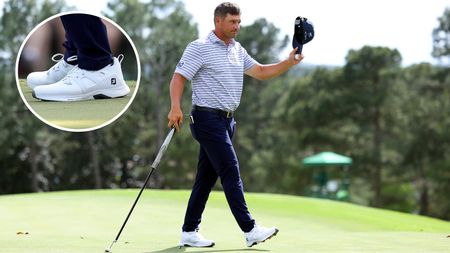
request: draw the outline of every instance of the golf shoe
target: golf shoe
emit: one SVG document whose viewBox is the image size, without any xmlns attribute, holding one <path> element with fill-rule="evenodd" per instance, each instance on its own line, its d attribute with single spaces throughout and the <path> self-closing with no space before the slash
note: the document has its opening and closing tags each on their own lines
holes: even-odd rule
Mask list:
<svg viewBox="0 0 450 253">
<path fill-rule="evenodd" d="M 65 57 L 61 54 L 54 54 L 52 60 L 57 63 L 48 70 L 47 71 L 31 72 L 27 77 L 27 82 L 26 82 L 29 87 L 33 89 L 38 86 L 43 85 L 48 85 L 59 81 L 63 79 L 75 66 L 68 63 L 62 58 Z M 78 56 L 72 56 L 67 59 L 68 62 L 76 61 Z M 58 60 L 57 57 L 61 57 Z"/>
<path fill-rule="evenodd" d="M 189 232 L 185 232 L 183 231 L 181 235 L 180 246 L 201 247 L 213 247 L 215 244 L 215 242 L 211 240 L 206 239 L 196 230 L 197 231 Z"/>
<path fill-rule="evenodd" d="M 81 69 L 77 66 L 72 69 L 63 79 L 55 83 L 48 85 L 36 87 L 33 91 L 32 95 L 37 99 L 48 101 L 74 101 L 94 99 L 116 98 L 125 96 L 131 91 L 124 80 L 120 64 L 123 59 L 123 55 L 119 55 L 118 59 L 114 57 L 112 63 L 99 70 L 91 71 Z"/>
<path fill-rule="evenodd" d="M 251 247 L 257 244 L 265 241 L 271 238 L 277 234 L 279 230 L 278 229 L 274 227 L 270 228 L 260 227 L 262 226 L 255 225 L 255 226 L 250 232 L 246 233 L 245 234 L 246 242 L 248 247 Z"/>
</svg>

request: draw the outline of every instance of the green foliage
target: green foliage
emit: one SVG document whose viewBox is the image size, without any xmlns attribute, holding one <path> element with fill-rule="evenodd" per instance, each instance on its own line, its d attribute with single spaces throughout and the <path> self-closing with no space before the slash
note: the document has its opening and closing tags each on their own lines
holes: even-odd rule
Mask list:
<svg viewBox="0 0 450 253">
<path fill-rule="evenodd" d="M 49 139 L 47 130 L 26 108 L 21 100 L 15 83 L 14 72 L 15 61 L 21 44 L 27 34 L 40 22 L 46 18 L 59 12 L 63 9 L 63 3 L 59 1 L 40 1 L 38 6 L 37 1 L 29 0 L 5 1 L 1 14 L 0 52 L 0 80 L 2 84 L 0 90 L 2 97 L 0 104 L 0 113 L 1 117 L 0 126 L 0 161 L 2 161 L 2 167 L 0 171 L 0 192 L 11 192 L 36 191 L 40 189 L 46 189 L 48 185 L 46 174 L 52 170 L 48 151 Z M 42 166 L 43 170 L 37 172 L 38 166 Z"/>
<path fill-rule="evenodd" d="M 4 2 L 1 19 L 2 31 L 2 35 L 0 38 L 0 44 L 2 48 L 1 52 L 5 52 L 12 58 L 17 55 L 20 45 L 23 41 L 28 33 L 40 22 L 49 17 L 62 11 L 63 10 L 64 2 L 60 0 L 56 1 L 51 1 L 47 0 L 43 1 L 31 0 L 17 0 L 13 1 L 12 0 Z M 20 20 L 20 22 L 16 21 Z"/>
<path fill-rule="evenodd" d="M 140 178 L 144 177 L 148 170 L 148 166 L 155 156 L 165 136 L 167 128 L 166 123 L 166 116 L 169 110 L 169 84 L 176 65 L 181 56 L 186 45 L 198 37 L 196 25 L 191 22 L 191 15 L 186 12 L 182 3 L 177 1 L 152 1 L 145 3 L 134 1 L 111 1 L 108 5 L 107 14 L 127 31 L 134 43 L 139 53 L 142 71 L 139 91 L 127 115 L 127 125 L 121 124 L 117 126 L 105 128 L 105 131 L 127 131 L 126 134 L 137 135 L 134 144 L 129 143 L 134 148 L 129 152 L 122 152 L 120 156 L 122 167 L 126 165 L 124 161 L 129 160 L 133 166 L 124 170 L 136 176 L 136 172 L 131 172 L 135 167 L 141 171 Z M 186 187 L 186 181 L 191 182 L 183 177 L 195 169 L 195 156 L 191 155 L 196 152 L 196 144 L 192 141 L 186 126 L 183 132 L 177 135 L 171 146 L 176 146 L 169 150 L 166 156 L 171 158 L 163 160 L 160 166 L 173 168 L 173 172 L 169 169 L 168 173 L 156 173 L 155 180 L 151 183 L 159 187 Z M 190 94 L 184 94 L 183 107 L 186 114 L 190 107 Z M 190 93 L 189 87 L 185 93 Z M 184 148 L 174 148 L 180 145 Z M 130 16 L 129 13 L 137 13 Z M 112 138 L 117 136 L 112 134 Z"/>
<path fill-rule="evenodd" d="M 448 82 L 443 71 L 426 64 L 415 66 L 403 73 L 400 69 L 400 54 L 395 50 L 373 47 L 364 47 L 360 50 L 353 50 L 349 52 L 347 64 L 341 69 L 329 69 L 317 68 L 311 75 L 301 79 L 294 80 L 280 100 L 280 108 L 284 108 L 277 121 L 283 123 L 275 127 L 291 134 L 284 144 L 284 152 L 278 152 L 277 161 L 287 160 L 297 154 L 296 160 L 300 161 L 305 156 L 322 151 L 331 150 L 351 156 L 355 162 L 349 171 L 355 188 L 350 187 L 352 199 L 360 203 L 369 203 L 402 211 L 428 213 L 430 206 L 437 202 L 429 200 L 421 204 L 420 198 L 414 198 L 422 194 L 430 199 L 442 194 L 435 194 L 436 188 L 442 190 L 448 187 L 442 183 L 446 178 L 432 178 L 430 173 L 415 173 L 418 159 L 434 159 L 441 163 L 437 169 L 428 163 L 420 166 L 424 171 L 438 171 L 435 175 L 446 175 L 446 168 L 442 162 L 449 149 L 443 144 L 448 143 L 447 125 L 444 114 L 448 114 Z M 297 180 L 297 189 L 301 188 L 300 193 L 308 193 L 310 188 L 301 185 L 310 185 L 313 172 L 298 165 L 285 170 L 288 177 L 294 176 Z M 441 199 L 439 205 L 448 211 L 440 212 L 445 218 L 448 212 L 449 202 Z M 288 185 L 292 191 L 294 183 L 285 180 L 283 186 Z M 427 182 L 428 192 L 423 192 L 423 182 Z M 429 132 L 430 127 L 442 131 Z M 410 153 L 411 149 L 426 153 Z M 372 187 L 366 188 L 367 183 Z"/>
<path fill-rule="evenodd" d="M 347 62 L 343 69 L 344 82 L 342 87 L 343 91 L 343 101 L 345 105 L 344 111 L 359 127 L 357 134 L 366 140 L 360 148 L 365 152 L 354 155 L 356 160 L 365 164 L 366 170 L 365 176 L 372 179 L 371 183 L 374 196 L 371 202 L 374 206 L 382 206 L 382 193 L 383 169 L 390 165 L 386 159 L 386 154 L 392 152 L 385 144 L 385 137 L 388 133 L 389 126 L 385 123 L 391 121 L 391 109 L 386 106 L 390 98 L 391 90 L 395 87 L 398 69 L 400 68 L 401 56 L 397 50 L 381 47 L 373 47 L 365 46 L 359 50 L 350 50 L 346 58 Z"/>
<path fill-rule="evenodd" d="M 450 128 L 450 122 L 447 116 L 450 112 L 450 105 L 449 101 L 450 97 L 450 76 L 447 68 L 437 68 L 427 64 L 414 65 L 404 70 L 405 83 L 408 87 L 403 103 L 403 108 L 408 116 L 405 122 L 408 131 L 405 140 L 403 164 L 407 167 L 411 179 L 417 188 L 419 205 L 418 212 L 424 214 L 436 209 L 430 207 L 435 205 L 435 201 L 439 201 L 441 208 L 440 216 L 448 219 L 450 212 L 450 202 L 446 199 L 440 199 L 440 194 L 448 190 L 448 183 L 450 179 L 448 173 L 449 169 L 448 165 L 450 150 L 450 137 L 448 129 Z M 441 79 L 444 72 L 447 78 L 443 80 Z"/>
<path fill-rule="evenodd" d="M 447 57 L 447 60 L 449 60 L 450 54 L 450 8 L 446 8 L 442 16 L 438 18 L 439 24 L 433 31 L 432 35 L 433 37 L 433 50 L 432 55 L 437 58 L 442 58 Z"/>
<path fill-rule="evenodd" d="M 280 77 L 264 82 L 245 77 L 244 90 L 241 105 L 236 113 L 237 131 L 234 141 L 246 190 L 295 194 L 308 194 L 314 185 L 315 169 L 302 167 L 301 161 L 304 157 L 322 151 L 333 151 L 353 157 L 354 165 L 349 169 L 350 187 L 350 201 L 450 219 L 449 183 L 450 151 L 450 85 L 449 69 L 428 64 L 421 64 L 401 68 L 401 54 L 395 49 L 366 46 L 360 49 L 348 51 L 345 66 L 332 68 L 309 68 L 302 63 Z M 130 36 L 136 46 L 141 63 L 141 79 L 138 93 L 133 103 L 123 116 L 108 126 L 89 134 L 62 132 L 45 126 L 28 111 L 19 97 L 14 80 L 14 59 L 25 36 L 39 22 L 56 13 L 68 9 L 62 1 L 21 1 L 5 1 L 1 17 L 0 52 L 0 117 L 0 193 L 6 193 L 93 188 L 99 185 L 104 188 L 133 187 L 141 185 L 167 131 L 166 116 L 169 109 L 169 83 L 176 65 L 188 43 L 198 37 L 197 27 L 179 0 L 162 1 L 112 0 L 104 13 L 122 27 Z M 160 166 L 150 183 L 153 188 L 190 188 L 195 177 L 198 145 L 191 137 L 186 117 L 182 131 L 176 134 Z M 255 59 L 264 64 L 277 62 L 277 55 L 288 45 L 288 38 L 267 20 L 261 18 L 248 26 L 243 26 L 237 39 Z M 183 113 L 189 114 L 191 86 L 187 85 L 183 99 Z M 330 179 L 342 178 L 341 168 L 328 168 Z M 439 36 L 445 33 L 446 25 L 440 28 Z M 447 23 L 447 10 L 441 21 Z"/>
</svg>

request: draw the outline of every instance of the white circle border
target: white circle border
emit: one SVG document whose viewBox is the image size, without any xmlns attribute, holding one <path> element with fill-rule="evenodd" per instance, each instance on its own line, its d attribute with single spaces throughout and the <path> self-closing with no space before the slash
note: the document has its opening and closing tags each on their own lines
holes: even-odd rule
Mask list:
<svg viewBox="0 0 450 253">
<path fill-rule="evenodd" d="M 69 132 L 85 132 L 97 130 L 106 126 L 112 123 L 125 113 L 134 100 L 139 88 L 141 73 L 140 57 L 133 42 L 129 36 L 120 26 L 110 19 L 101 15 L 91 13 L 83 11 L 70 11 L 66 12 L 62 12 L 49 17 L 41 22 L 31 30 L 25 38 L 20 47 L 17 56 L 16 55 L 15 73 L 16 84 L 22 100 L 25 104 L 28 109 L 40 120 L 49 126 L 57 129 Z M 53 124 L 48 121 L 36 112 L 34 110 L 28 103 L 21 89 L 18 74 L 18 68 L 21 54 L 24 47 L 29 38 L 33 33 L 47 22 L 55 18 L 69 14 L 81 14 L 92 15 L 98 17 L 107 21 L 112 24 L 121 31 L 131 45 L 133 49 L 136 58 L 137 64 L 137 75 L 136 86 L 132 95 L 130 99 L 123 109 L 111 119 L 99 125 L 89 128 L 68 128 Z"/>
</svg>

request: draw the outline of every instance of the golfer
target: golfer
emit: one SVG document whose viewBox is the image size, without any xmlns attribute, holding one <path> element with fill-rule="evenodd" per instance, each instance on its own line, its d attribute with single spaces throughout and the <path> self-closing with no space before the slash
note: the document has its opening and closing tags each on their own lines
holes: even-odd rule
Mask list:
<svg viewBox="0 0 450 253">
<path fill-rule="evenodd" d="M 206 239 L 198 232 L 202 214 L 211 191 L 219 176 L 230 208 L 240 228 L 244 233 L 247 245 L 250 247 L 266 240 L 277 234 L 278 228 L 267 228 L 257 225 L 248 210 L 244 196 L 243 185 L 240 175 L 238 160 L 231 140 L 235 131 L 234 113 L 239 104 L 243 87 L 243 77 L 244 73 L 259 80 L 265 80 L 280 75 L 303 59 L 303 55 L 299 55 L 297 59 L 294 58 L 297 48 L 290 52 L 288 59 L 275 64 L 263 65 L 254 60 L 240 44 L 235 39 L 240 29 L 241 15 L 240 8 L 234 3 L 225 2 L 216 7 L 214 14 L 215 29 L 208 34 L 206 38 L 195 40 L 188 45 L 178 63 L 170 84 L 171 109 L 168 115 L 168 127 L 174 127 L 179 131 L 183 119 L 183 115 L 180 104 L 186 79 L 192 83 L 192 111 L 190 115 L 190 127 L 193 138 L 200 143 L 200 148 L 196 179 L 188 203 L 181 235 L 180 246 L 205 247 L 214 246 L 214 241 Z"/>
</svg>

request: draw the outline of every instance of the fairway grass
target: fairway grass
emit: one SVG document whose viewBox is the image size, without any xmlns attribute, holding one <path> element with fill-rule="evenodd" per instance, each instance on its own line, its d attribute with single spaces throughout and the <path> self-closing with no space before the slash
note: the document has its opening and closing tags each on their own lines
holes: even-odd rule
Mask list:
<svg viewBox="0 0 450 253">
<path fill-rule="evenodd" d="M 253 216 L 261 226 L 277 226 L 280 230 L 277 236 L 263 243 L 250 248 L 246 248 L 244 238 L 228 207 L 223 192 L 212 192 L 203 217 L 201 231 L 204 236 L 216 241 L 216 246 L 212 248 L 178 248 L 177 246 L 189 192 L 181 190 L 161 190 L 147 189 L 143 194 L 119 240 L 111 250 L 116 253 L 219 252 L 275 252 L 279 253 L 320 252 L 450 252 L 450 223 L 431 218 L 331 201 L 282 195 L 250 193 L 246 195 L 248 205 Z M 0 196 L 0 252 L 5 253 L 31 252 L 36 253 L 80 253 L 103 252 L 113 241 L 129 210 L 139 190 L 126 190 L 73 191 L 31 194 L 5 195 Z"/>
<path fill-rule="evenodd" d="M 29 106 L 33 109 L 35 113 L 52 125 L 64 128 L 78 130 L 93 128 L 104 124 L 111 120 L 123 110 L 129 102 L 133 95 L 137 86 L 135 81 L 126 81 L 130 89 L 130 93 L 126 96 L 121 98 L 111 99 L 90 100 L 84 101 L 62 102 L 41 101 L 32 97 L 32 89 L 27 86 L 24 79 L 20 79 L 19 82 L 22 93 Z"/>
</svg>

